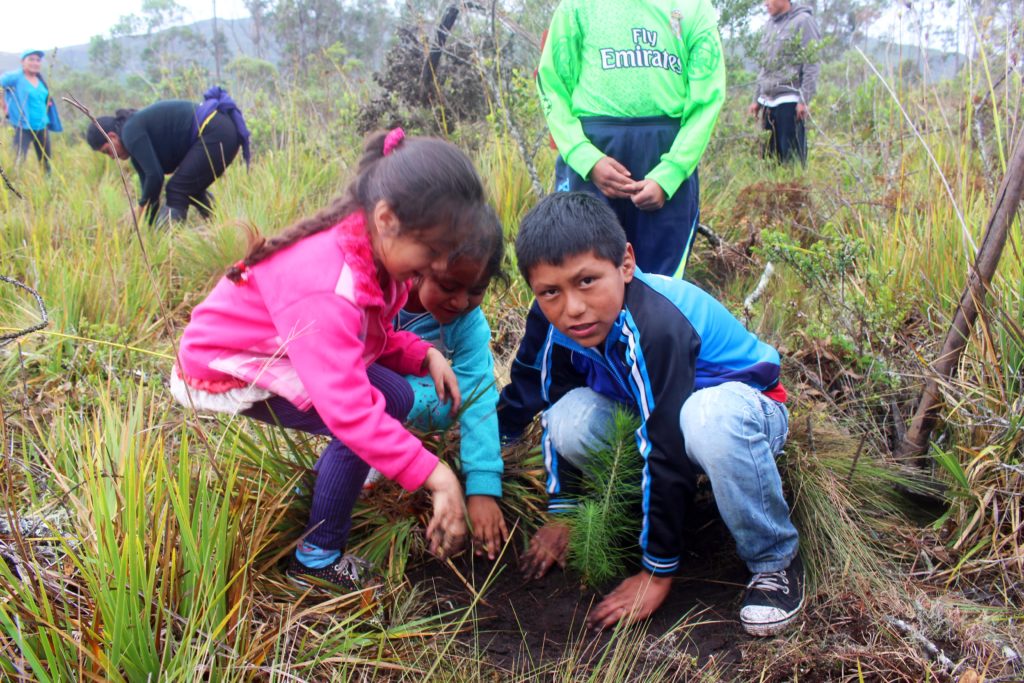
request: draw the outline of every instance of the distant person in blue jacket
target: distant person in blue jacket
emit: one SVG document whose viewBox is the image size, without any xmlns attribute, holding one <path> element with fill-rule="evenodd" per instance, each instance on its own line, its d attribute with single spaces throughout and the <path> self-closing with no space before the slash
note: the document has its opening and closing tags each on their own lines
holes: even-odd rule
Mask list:
<svg viewBox="0 0 1024 683">
<path fill-rule="evenodd" d="M 21 69 L 4 73 L 0 78 L 0 85 L 3 89 L 3 114 L 14 128 L 14 147 L 18 163 L 25 158 L 30 147 L 34 149 L 37 157 L 49 175 L 51 168 L 51 148 L 48 132 L 62 132 L 61 123 L 46 83 L 41 74 L 42 60 L 45 52 L 38 50 L 25 50 L 21 57 Z"/>
<path fill-rule="evenodd" d="M 249 133 L 240 109 L 220 87 L 214 87 L 207 91 L 204 102 L 200 104 L 182 100 L 162 100 L 140 110 L 120 109 L 112 116 L 99 117 L 86 131 L 87 142 L 93 150 L 121 160 L 130 159 L 140 177 L 139 205 L 147 208 L 147 222 L 184 221 L 190 206 L 194 205 L 203 217 L 209 217 L 212 207 L 212 198 L 207 190 L 232 162 L 241 148 L 247 165 L 250 159 Z M 159 207 L 166 174 L 173 174 L 166 184 L 165 206 Z"/>
</svg>

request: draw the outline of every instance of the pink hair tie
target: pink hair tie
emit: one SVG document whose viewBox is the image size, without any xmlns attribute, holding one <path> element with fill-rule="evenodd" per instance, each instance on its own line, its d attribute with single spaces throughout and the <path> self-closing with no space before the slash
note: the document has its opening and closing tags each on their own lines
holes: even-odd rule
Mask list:
<svg viewBox="0 0 1024 683">
<path fill-rule="evenodd" d="M 405 131 L 400 127 L 396 127 L 389 132 L 385 138 L 383 145 L 383 155 L 387 156 L 391 154 L 405 138 Z"/>
</svg>

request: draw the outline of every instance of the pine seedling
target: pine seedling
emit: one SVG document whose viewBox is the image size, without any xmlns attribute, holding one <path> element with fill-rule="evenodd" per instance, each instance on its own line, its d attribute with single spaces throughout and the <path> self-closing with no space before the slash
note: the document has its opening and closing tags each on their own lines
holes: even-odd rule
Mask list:
<svg viewBox="0 0 1024 683">
<path fill-rule="evenodd" d="M 636 446 L 635 432 L 639 427 L 638 417 L 623 409 L 617 409 L 613 416 L 611 427 L 605 440 L 590 452 L 583 482 L 584 492 L 577 507 L 568 519 L 571 530 L 568 554 L 569 565 L 579 572 L 585 585 L 596 587 L 625 572 L 626 560 L 630 553 L 626 540 L 637 535 L 639 531 L 639 519 L 635 512 L 640 503 L 642 463 Z"/>
</svg>

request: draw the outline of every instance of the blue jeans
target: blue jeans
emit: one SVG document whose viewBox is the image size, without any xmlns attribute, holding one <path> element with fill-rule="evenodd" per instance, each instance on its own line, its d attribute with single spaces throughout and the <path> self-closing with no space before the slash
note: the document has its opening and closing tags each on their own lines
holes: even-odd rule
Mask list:
<svg viewBox="0 0 1024 683">
<path fill-rule="evenodd" d="M 679 418 L 688 459 L 708 476 L 719 512 L 737 545 L 737 551 L 752 573 L 777 571 L 787 567 L 798 550 L 798 534 L 790 519 L 775 458 L 781 451 L 788 435 L 788 411 L 785 406 L 742 383 L 731 382 L 694 392 L 683 405 Z M 560 455 L 586 474 L 588 451 L 599 444 L 618 403 L 587 388 L 579 388 L 568 393 L 544 414 L 553 446 Z"/>
</svg>

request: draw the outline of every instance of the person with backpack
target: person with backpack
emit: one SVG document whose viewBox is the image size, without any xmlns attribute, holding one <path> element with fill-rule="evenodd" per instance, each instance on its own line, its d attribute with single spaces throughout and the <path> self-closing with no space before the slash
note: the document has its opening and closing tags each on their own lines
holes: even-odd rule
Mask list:
<svg viewBox="0 0 1024 683">
<path fill-rule="evenodd" d="M 101 116 L 87 128 L 86 139 L 91 148 L 112 158 L 131 161 L 139 176 L 141 189 L 138 205 L 147 207 L 146 214 L 150 226 L 159 222 L 185 220 L 190 206 L 194 205 L 203 217 L 208 217 L 212 209 L 212 198 L 207 190 L 234 160 L 240 148 L 247 165 L 250 161 L 249 132 L 240 109 L 222 88 L 214 87 L 207 91 L 201 104 L 183 100 L 162 100 L 140 110 L 118 109 L 114 116 Z M 159 207 L 166 174 L 172 174 L 166 185 L 165 207 Z"/>
</svg>

